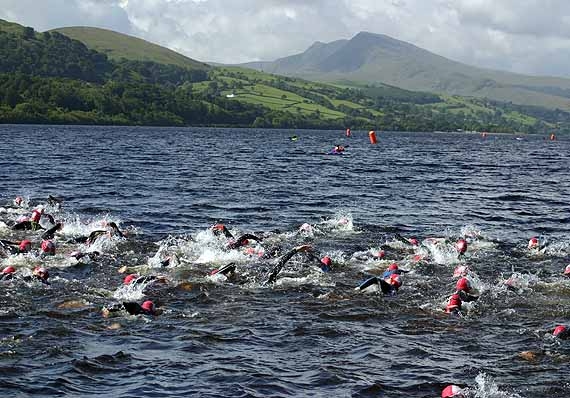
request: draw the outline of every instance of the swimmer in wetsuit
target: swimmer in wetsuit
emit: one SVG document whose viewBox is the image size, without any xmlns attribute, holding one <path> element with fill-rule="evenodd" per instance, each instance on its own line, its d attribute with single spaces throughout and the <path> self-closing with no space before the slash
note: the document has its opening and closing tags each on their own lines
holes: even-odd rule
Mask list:
<svg viewBox="0 0 570 398">
<path fill-rule="evenodd" d="M 457 314 L 461 314 L 462 304 L 464 302 L 476 301 L 480 297 L 470 294 L 471 290 L 472 290 L 471 285 L 468 279 L 463 277 L 457 281 L 456 286 L 456 290 L 450 297 L 446 306 L 445 311 L 447 313 Z"/>
<path fill-rule="evenodd" d="M 230 249 L 236 249 L 243 246 L 247 245 L 249 242 L 249 240 L 253 240 L 259 243 L 262 239 L 252 234 L 247 233 L 242 235 L 236 239 L 233 235 L 224 224 L 216 224 L 210 228 L 214 235 L 219 236 L 223 234 L 229 241 L 227 247 Z"/>
<path fill-rule="evenodd" d="M 267 284 L 274 283 L 277 279 L 278 274 L 279 274 L 286 263 L 297 253 L 304 252 L 309 254 L 309 257 L 313 260 L 318 260 L 319 264 L 319 268 L 324 272 L 328 272 L 331 271 L 332 264 L 332 260 L 329 256 L 325 256 L 320 261 L 317 256 L 309 252 L 313 249 L 310 245 L 302 245 L 294 248 L 281 257 L 277 264 L 270 273 L 265 283 Z"/>
<path fill-rule="evenodd" d="M 392 263 L 383 274 L 381 278 L 376 276 L 370 278 L 366 280 L 357 287 L 356 290 L 365 291 L 373 286 L 377 285 L 381 290 L 384 295 L 396 295 L 403 282 L 400 275 L 404 273 L 410 272 L 406 270 L 401 270 L 396 263 Z"/>
<path fill-rule="evenodd" d="M 110 222 L 106 224 L 109 227 L 105 230 L 96 230 L 91 232 L 89 236 L 86 237 L 84 236 L 73 238 L 67 241 L 67 243 L 84 243 L 88 245 L 93 244 L 96 240 L 102 236 L 106 235 L 111 236 L 117 236 L 123 238 L 125 235 L 121 232 L 115 222 Z"/>
<path fill-rule="evenodd" d="M 109 317 L 120 312 L 124 310 L 131 315 L 159 315 L 159 312 L 156 308 L 154 303 L 150 300 L 146 300 L 141 304 L 134 302 L 127 302 L 119 303 L 108 306 L 103 307 L 102 312 L 103 317 Z"/>
<path fill-rule="evenodd" d="M 20 278 L 27 282 L 37 281 L 50 286 L 50 282 L 48 281 L 49 275 L 48 271 L 44 267 L 37 266 L 33 269 L 32 274 Z M 0 280 L 12 280 L 18 277 L 16 270 L 13 266 L 9 266 L 4 268 L 0 274 Z"/>
</svg>

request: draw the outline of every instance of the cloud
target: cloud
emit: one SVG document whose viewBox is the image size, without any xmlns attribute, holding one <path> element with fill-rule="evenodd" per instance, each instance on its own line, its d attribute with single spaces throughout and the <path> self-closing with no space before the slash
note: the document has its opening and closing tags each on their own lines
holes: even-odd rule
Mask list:
<svg viewBox="0 0 570 398">
<path fill-rule="evenodd" d="M 0 18 L 32 27 L 39 31 L 43 31 L 55 28 L 70 26 L 95 26 L 110 29 L 124 33 L 131 33 L 131 25 L 127 14 L 121 6 L 122 0 L 0 0 Z"/>
<path fill-rule="evenodd" d="M 166 46 L 198 60 L 235 63 L 257 60 L 271 60 L 303 51 L 316 41 L 328 42 L 351 37 L 361 31 L 381 33 L 406 41 L 452 59 L 482 67 L 497 68 L 532 74 L 570 75 L 567 66 L 570 55 L 570 8 L 564 0 L 270 0 L 0 0 L 0 18 L 11 20 L 42 30 L 63 26 L 78 25 L 98 26 L 136 35 L 150 41 Z"/>
</svg>

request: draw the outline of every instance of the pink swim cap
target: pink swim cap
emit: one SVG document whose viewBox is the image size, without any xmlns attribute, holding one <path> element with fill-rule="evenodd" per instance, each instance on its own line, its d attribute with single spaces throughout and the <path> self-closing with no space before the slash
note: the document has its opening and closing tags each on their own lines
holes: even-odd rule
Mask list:
<svg viewBox="0 0 570 398">
<path fill-rule="evenodd" d="M 141 306 L 145 311 L 150 312 L 154 312 L 155 307 L 153 302 L 149 300 L 148 300 L 144 302 L 143 302 Z"/>
<path fill-rule="evenodd" d="M 395 263 L 393 263 L 389 265 L 388 270 L 391 271 L 398 270 L 398 265 Z"/>
<path fill-rule="evenodd" d="M 570 265 L 567 265 L 564 271 L 564 275 L 570 275 Z"/>
<path fill-rule="evenodd" d="M 558 337 L 565 334 L 568 330 L 566 326 L 562 325 L 558 325 L 554 330 L 553 332 L 553 336 Z"/>
<path fill-rule="evenodd" d="M 20 242 L 19 249 L 22 252 L 29 252 L 31 249 L 31 241 L 27 240 L 23 240 Z"/>
<path fill-rule="evenodd" d="M 467 275 L 469 268 L 466 266 L 462 265 L 455 268 L 453 275 L 453 277 L 458 277 Z"/>
<path fill-rule="evenodd" d="M 385 252 L 384 250 L 380 250 L 376 255 L 376 257 L 381 259 L 385 257 Z"/>
<path fill-rule="evenodd" d="M 456 243 L 456 248 L 458 252 L 462 254 L 466 252 L 467 248 L 467 242 L 463 239 L 459 239 Z"/>
<path fill-rule="evenodd" d="M 409 243 L 410 243 L 415 246 L 417 246 L 419 243 L 417 239 L 415 238 L 411 238 L 410 240 L 409 238 Z"/>
<path fill-rule="evenodd" d="M 537 247 L 539 242 L 537 237 L 533 237 L 529 240 L 528 244 L 528 248 L 530 249 L 536 247 Z"/>
<path fill-rule="evenodd" d="M 445 387 L 441 394 L 441 397 L 444 398 L 460 397 L 461 395 L 462 389 L 459 387 L 455 385 L 450 385 L 446 387 Z"/>
<path fill-rule="evenodd" d="M 467 292 L 471 290 L 471 286 L 469 281 L 467 278 L 463 277 L 459 279 L 456 284 L 456 290 L 459 291 L 465 291 Z"/>
<path fill-rule="evenodd" d="M 130 274 L 126 276 L 125 277 L 123 281 L 123 282 L 125 285 L 129 285 L 134 280 L 138 278 L 138 275 L 134 274 Z"/>
<path fill-rule="evenodd" d="M 15 272 L 17 270 L 12 266 L 7 266 L 2 270 L 2 274 L 11 274 Z"/>
<path fill-rule="evenodd" d="M 43 240 L 41 246 L 41 250 L 45 253 L 51 254 L 55 254 L 56 250 L 55 244 L 50 240 Z"/>
<path fill-rule="evenodd" d="M 321 261 L 322 263 L 327 266 L 331 266 L 332 262 L 332 259 L 328 256 L 326 256 L 321 259 Z"/>
</svg>

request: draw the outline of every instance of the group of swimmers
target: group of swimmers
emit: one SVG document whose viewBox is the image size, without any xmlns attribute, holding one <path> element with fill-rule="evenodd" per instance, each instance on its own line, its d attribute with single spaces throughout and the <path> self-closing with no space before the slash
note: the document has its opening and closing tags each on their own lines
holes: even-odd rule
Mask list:
<svg viewBox="0 0 570 398">
<path fill-rule="evenodd" d="M 249 233 L 236 236 L 223 224 L 217 223 L 209 229 L 212 234 L 222 240 L 227 250 L 239 250 L 263 259 L 275 260 L 275 264 L 268 272 L 262 282 L 266 285 L 274 285 L 291 259 L 298 255 L 303 263 L 323 273 L 331 273 L 335 268 L 332 258 L 327 255 L 319 255 L 312 245 L 306 244 L 296 246 L 287 251 L 268 246 L 262 249 L 254 247 L 263 245 L 264 237 Z M 20 241 L 0 240 L 0 251 L 6 256 L 34 253 L 40 261 L 56 254 L 55 237 L 63 230 L 63 222 L 45 211 L 47 206 L 36 206 L 28 216 L 18 218 L 12 227 L 13 231 L 25 231 L 40 238 L 35 251 L 31 239 L 25 238 Z M 396 296 L 404 282 L 404 275 L 411 271 L 400 268 L 397 262 L 392 262 L 378 275 L 370 275 L 354 289 L 360 292 L 378 292 L 388 296 Z M 448 298 L 444 311 L 449 314 L 462 315 L 464 310 L 462 303 L 476 301 L 479 297 L 473 290 L 472 284 L 469 279 L 469 268 L 463 264 L 456 268 L 453 276 L 458 278 L 453 291 Z M 94 250 L 85 250 L 85 247 L 93 246 L 101 237 L 125 239 L 125 235 L 114 222 L 109 222 L 101 229 L 97 229 L 84 236 L 74 236 L 64 241 L 69 244 L 82 244 L 83 249 L 71 252 L 69 256 L 79 260 L 85 257 L 95 258 L 100 254 Z M 129 301 L 115 303 L 104 306 L 102 313 L 106 317 L 123 313 L 138 315 L 156 316 L 161 313 L 152 300 L 146 300 L 141 303 Z M 5 281 L 21 278 L 26 281 L 36 281 L 49 286 L 50 274 L 44 265 L 35 265 L 30 273 L 23 272 L 19 273 L 13 265 L 6 266 L 0 273 L 0 280 Z M 143 286 L 160 281 L 165 282 L 167 277 L 160 275 L 141 275 L 137 273 L 130 273 L 123 278 L 123 286 Z M 408 239 L 396 234 L 395 239 L 405 245 L 403 251 L 414 254 L 414 261 L 426 261 L 426 254 L 419 249 L 425 248 L 425 243 L 413 238 Z M 452 246 L 456 253 L 458 259 L 462 259 L 468 249 L 467 239 L 462 238 L 454 242 L 444 239 L 426 239 L 427 243 Z M 209 275 L 231 281 L 237 278 L 238 268 L 235 263 L 228 263 L 211 271 Z M 538 253 L 545 251 L 548 242 L 544 238 L 532 237 L 528 244 L 528 250 Z M 442 391 L 442 397 L 461 397 L 463 389 L 451 384 Z M 566 339 L 570 337 L 569 327 L 563 325 L 557 325 L 551 334 L 560 339 Z M 386 260 L 387 252 L 394 249 L 394 245 L 386 245 L 371 257 L 376 260 Z M 299 233 L 310 235 L 316 228 L 309 224 L 303 224 L 299 229 Z M 50 197 L 47 205 L 61 207 L 62 200 Z M 162 267 L 170 266 L 174 256 L 169 256 L 161 260 Z M 24 202 L 19 196 L 13 204 L 16 208 L 25 209 Z M 570 277 L 570 264 L 563 271 L 563 276 Z"/>
</svg>

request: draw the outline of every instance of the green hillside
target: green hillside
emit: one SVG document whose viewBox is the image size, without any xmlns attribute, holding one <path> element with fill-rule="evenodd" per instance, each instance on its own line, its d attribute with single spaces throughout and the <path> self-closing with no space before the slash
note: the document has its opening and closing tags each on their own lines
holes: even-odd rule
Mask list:
<svg viewBox="0 0 570 398">
<path fill-rule="evenodd" d="M 136 61 L 149 61 L 164 64 L 174 65 L 185 68 L 196 69 L 211 69 L 209 65 L 192 59 L 166 48 L 135 37 L 104 29 L 89 27 L 66 27 L 52 30 L 51 32 L 58 32 L 83 43 L 89 48 L 105 54 L 111 59 L 119 60 L 124 59 Z"/>
<path fill-rule="evenodd" d="M 275 75 L 238 67 L 223 67 L 196 69 L 165 62 L 127 59 L 118 53 L 112 58 L 57 31 L 39 33 L 15 24 L 0 23 L 0 123 L 115 124 L 129 125 L 224 126 L 281 128 L 362 129 L 421 131 L 474 130 L 496 132 L 547 132 L 556 127 L 557 132 L 570 131 L 570 114 L 562 111 L 553 111 L 538 107 L 522 106 L 479 99 L 411 91 L 380 83 L 357 85 L 353 82 L 341 81 L 334 85 Z M 331 52 L 320 45 L 313 50 L 323 54 Z M 126 37 L 135 47 L 142 42 Z"/>
<path fill-rule="evenodd" d="M 382 83 L 414 91 L 424 91 L 442 94 L 486 98 L 498 101 L 570 111 L 570 79 L 543 77 L 535 77 L 474 67 L 450 60 L 405 42 L 383 35 L 361 32 L 350 40 L 338 41 L 326 44 L 321 43 L 311 46 L 306 52 L 270 62 L 245 64 L 244 66 L 267 72 L 325 82 L 350 82 L 355 85 L 374 84 Z"/>
</svg>

